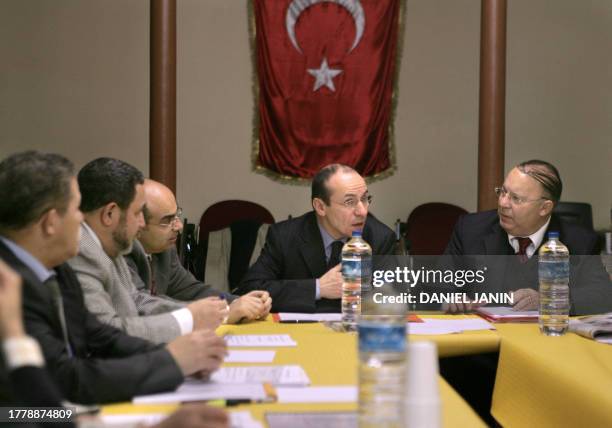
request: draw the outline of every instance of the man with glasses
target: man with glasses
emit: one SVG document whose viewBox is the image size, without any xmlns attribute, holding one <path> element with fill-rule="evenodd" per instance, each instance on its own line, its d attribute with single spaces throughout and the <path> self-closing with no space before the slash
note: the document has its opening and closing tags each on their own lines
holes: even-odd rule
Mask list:
<svg viewBox="0 0 612 428">
<path fill-rule="evenodd" d="M 198 281 L 190 272 L 181 265 L 176 248 L 177 237 L 184 227 L 181 220 L 182 211 L 178 206 L 174 194 L 167 186 L 153 180 L 145 179 L 144 190 L 146 203 L 143 212 L 146 225 L 140 232 L 131 252 L 125 258 L 130 269 L 133 281 L 137 288 L 148 290 L 151 294 L 183 302 L 212 296 L 217 297 L 223 294 L 211 286 Z M 271 301 L 269 294 L 265 291 L 257 290 L 239 298 L 233 295 L 224 295 L 229 304 L 228 324 L 265 318 L 270 311 Z"/>
<path fill-rule="evenodd" d="M 491 265 L 486 275 L 486 289 L 474 290 L 486 292 L 513 292 L 514 308 L 518 310 L 537 310 L 539 306 L 537 267 L 537 251 L 547 239 L 547 231 L 558 231 L 562 242 L 568 247 L 571 255 L 599 255 L 598 239 L 596 234 L 577 225 L 566 223 L 553 213 L 553 209 L 560 199 L 562 191 L 562 181 L 556 168 L 550 163 L 539 160 L 530 160 L 519 164 L 508 173 L 502 186 L 495 188 L 498 199 L 498 210 L 465 215 L 458 220 L 445 254 L 454 256 L 469 255 L 505 256 L 517 254 L 517 257 L 488 259 Z M 580 259 L 582 263 L 571 262 L 570 296 L 573 314 L 599 313 L 612 310 L 612 286 L 598 257 Z M 450 304 L 449 311 L 453 312 L 471 310 L 473 304 Z"/>
<path fill-rule="evenodd" d="M 85 165 L 78 174 L 78 182 L 82 193 L 81 210 L 84 214 L 78 255 L 69 261 L 82 286 L 87 307 L 102 322 L 123 330 L 129 334 L 157 343 L 165 343 L 196 330 L 214 330 L 227 316 L 227 303 L 216 296 L 185 303 L 155 296 L 144 290 L 138 290 L 132 280 L 131 273 L 123 256 L 131 251 L 136 234 L 145 226 L 143 211 L 145 205 L 144 178 L 139 170 L 123 161 L 109 158 L 98 158 Z"/>
<path fill-rule="evenodd" d="M 372 199 L 364 179 L 353 169 L 345 165 L 333 164 L 321 169 L 313 178 L 311 200 L 313 210 L 299 217 L 281 222 L 271 226 L 266 239 L 266 243 L 259 258 L 248 271 L 239 288 L 242 293 L 257 290 L 267 290 L 273 299 L 272 312 L 339 312 L 342 283 L 340 260 L 341 248 L 355 230 L 362 231 L 364 239 L 371 245 L 374 255 L 388 255 L 393 253 L 395 238 L 393 231 L 368 213 Z"/>
</svg>

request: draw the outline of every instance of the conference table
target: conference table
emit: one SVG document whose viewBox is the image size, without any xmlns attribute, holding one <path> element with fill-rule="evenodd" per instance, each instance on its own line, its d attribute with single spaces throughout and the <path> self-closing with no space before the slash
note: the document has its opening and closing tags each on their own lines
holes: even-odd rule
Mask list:
<svg viewBox="0 0 612 428">
<path fill-rule="evenodd" d="M 503 427 L 572 427 L 576 426 L 595 427 L 612 427 L 612 345 L 604 344 L 570 333 L 560 337 L 548 337 L 540 334 L 537 324 L 496 324 L 497 330 L 501 338 L 499 360 L 491 413 Z"/>
<path fill-rule="evenodd" d="M 309 377 L 313 386 L 357 385 L 357 334 L 337 332 L 319 323 L 305 324 L 283 324 L 273 321 L 271 316 L 268 320 L 240 325 L 226 325 L 219 327 L 217 334 L 288 334 L 298 343 L 297 347 L 276 348 L 276 354 L 273 364 L 300 364 Z M 444 427 L 485 427 L 486 425 L 456 391 L 441 378 L 438 379 L 442 401 L 442 418 Z M 265 413 L 270 412 L 287 412 L 291 413 L 336 411 L 341 412 L 356 412 L 357 402 L 349 403 L 275 403 L 240 405 L 226 409 L 230 411 L 250 411 L 254 419 L 265 422 Z M 143 405 L 117 404 L 103 407 L 103 414 L 142 413 L 168 413 L 175 409 L 178 405 Z M 483 348 L 483 343 L 493 344 L 495 332 L 479 332 L 471 335 L 471 350 L 476 351 Z M 459 352 L 459 341 L 432 335 L 433 340 L 440 340 L 442 348 L 451 355 Z M 238 366 L 251 365 L 245 363 L 226 363 L 227 366 Z M 482 336 L 489 338 L 483 340 Z"/>
<path fill-rule="evenodd" d="M 437 344 L 439 357 L 469 355 L 499 351 L 499 360 L 491 413 L 503 427 L 612 426 L 612 346 L 595 342 L 572 333 L 559 337 L 548 337 L 540 334 L 537 324 L 517 323 L 509 324 L 497 323 L 494 330 L 471 331 L 455 334 L 421 336 L 409 335 L 410 341 L 429 340 Z M 237 325 L 220 326 L 218 334 L 289 334 L 299 345 L 293 348 L 277 348 L 274 364 L 300 364 L 309 376 L 313 386 L 357 385 L 357 343 L 355 334 L 337 332 L 321 324 L 282 324 L 274 322 L 270 316 L 266 321 Z M 440 378 L 439 383 L 443 405 L 442 418 L 444 427 L 485 427 L 484 423 L 450 385 Z M 254 418 L 263 422 L 267 412 L 287 412 L 291 413 L 336 411 L 347 412 L 357 411 L 357 403 L 254 404 L 231 407 L 229 411 L 249 410 Z M 160 406 L 138 406 L 125 404 L 104 407 L 104 414 L 172 411 L 178 405 Z M 452 319 L 476 317 L 470 314 L 461 316 L 421 314 L 421 318 Z"/>
</svg>

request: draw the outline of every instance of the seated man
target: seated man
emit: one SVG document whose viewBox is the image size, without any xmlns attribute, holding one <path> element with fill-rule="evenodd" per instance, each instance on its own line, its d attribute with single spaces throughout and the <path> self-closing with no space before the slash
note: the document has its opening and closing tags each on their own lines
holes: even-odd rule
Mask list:
<svg viewBox="0 0 612 428">
<path fill-rule="evenodd" d="M 275 224 L 270 227 L 264 248 L 259 258 L 246 274 L 239 288 L 241 294 L 254 290 L 267 290 L 273 299 L 272 312 L 339 312 L 342 283 L 340 256 L 342 246 L 355 230 L 363 231 L 363 237 L 372 247 L 373 255 L 388 255 L 393 253 L 395 238 L 394 232 L 367 212 L 371 201 L 365 181 L 356 171 L 345 165 L 334 164 L 325 167 L 313 177 L 311 202 L 314 210 L 299 217 Z"/>
<path fill-rule="evenodd" d="M 176 339 L 166 346 L 157 346 L 145 340 L 129 336 L 121 331 L 100 322 L 86 310 L 80 285 L 74 273 L 64 261 L 77 254 L 80 226 L 83 216 L 79 209 L 80 194 L 72 163 L 59 155 L 24 152 L 7 157 L 0 165 L 0 257 L 23 278 L 23 307 L 26 331 L 37 340 L 43 351 L 48 369 L 64 397 L 74 402 L 85 403 L 98 403 L 130 400 L 133 396 L 171 390 L 177 387 L 186 375 L 207 374 L 219 367 L 225 354 L 225 342 L 209 330 L 202 330 Z"/>
<path fill-rule="evenodd" d="M 31 337 L 26 335 L 23 323 L 21 300 L 21 292 L 22 282 L 20 277 L 0 259 L 0 336 L 4 358 L 7 363 L 8 385 L 12 395 L 8 404 L 15 406 L 50 407 L 61 407 L 63 402 L 61 394 L 51 380 L 44 368 L 44 360 L 39 344 Z M 183 407 L 168 418 L 153 426 L 153 428 L 170 428 L 179 426 L 185 428 L 208 428 L 228 426 L 228 416 L 223 410 L 201 404 Z M 87 428 L 104 428 L 105 424 L 99 419 L 87 416 Z M 72 422 L 55 422 L 53 427 L 74 427 Z M 137 428 L 141 424 L 123 424 L 123 428 Z M 47 426 L 42 423 L 36 426 Z M 36 388 L 31 387 L 36 384 Z"/>
<path fill-rule="evenodd" d="M 144 217 L 146 225 L 140 232 L 131 253 L 125 256 L 134 284 L 140 289 L 148 289 L 151 294 L 183 301 L 188 301 L 211 296 L 218 296 L 222 293 L 199 281 L 186 269 L 180 263 L 175 245 L 177 238 L 183 227 L 175 197 L 170 189 L 161 183 L 146 178 L 144 184 L 145 198 Z M 256 290 L 238 298 L 232 295 L 223 295 L 230 303 L 229 308 L 228 323 L 266 318 L 270 310 L 271 300 L 267 291 Z"/>
<path fill-rule="evenodd" d="M 465 215 L 458 220 L 444 254 L 452 256 L 475 255 L 496 255 L 507 256 L 517 254 L 518 257 L 497 258 L 486 274 L 486 288 L 478 291 L 489 292 L 513 292 L 514 308 L 518 310 L 537 310 L 539 306 L 537 263 L 537 252 L 541 245 L 547 241 L 547 231 L 559 231 L 560 241 L 567 246 L 571 255 L 597 255 L 597 257 L 582 257 L 573 259 L 570 268 L 570 286 L 571 314 L 601 313 L 612 310 L 612 286 L 599 257 L 598 240 L 596 234 L 577 225 L 568 224 L 551 212 L 561 196 L 562 183 L 557 169 L 550 163 L 538 160 L 531 160 L 520 164 L 513 168 L 506 177 L 503 186 L 495 189 L 499 197 L 497 210 Z M 448 306 L 451 312 L 469 310 L 473 305 L 460 303 Z"/>
<path fill-rule="evenodd" d="M 138 290 L 132 281 L 131 273 L 123 256 L 131 251 L 133 241 L 144 224 L 143 210 L 145 203 L 143 184 L 145 179 L 136 168 L 118 159 L 100 158 L 90 162 L 82 168 L 77 177 L 82 195 L 81 208 L 85 219 L 81 233 L 79 254 L 68 262 L 76 273 L 84 292 L 87 308 L 102 322 L 124 330 L 128 334 L 146 339 L 155 343 L 165 343 L 183 334 L 200 329 L 215 329 L 227 314 L 227 303 L 217 297 L 202 299 L 187 304 L 155 296 L 144 290 Z"/>
</svg>

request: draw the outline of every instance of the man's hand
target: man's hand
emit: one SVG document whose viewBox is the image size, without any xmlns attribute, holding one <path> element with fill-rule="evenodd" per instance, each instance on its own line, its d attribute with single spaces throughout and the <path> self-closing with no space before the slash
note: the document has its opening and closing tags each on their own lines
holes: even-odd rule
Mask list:
<svg viewBox="0 0 612 428">
<path fill-rule="evenodd" d="M 460 302 L 461 303 L 444 303 L 442 306 L 442 310 L 447 313 L 455 314 L 464 313 L 472 311 L 483 305 L 481 303 L 473 302 L 468 302 L 464 303 Z"/>
<path fill-rule="evenodd" d="M 319 278 L 320 298 L 336 299 L 341 297 L 342 293 L 342 288 L 343 280 L 341 272 L 341 264 L 338 264 L 323 275 Z"/>
<path fill-rule="evenodd" d="M 193 330 L 206 329 L 215 330 L 223 321 L 228 316 L 229 308 L 226 301 L 217 297 L 210 297 L 208 298 L 200 299 L 189 304 L 187 307 L 192 314 L 194 323 Z"/>
<path fill-rule="evenodd" d="M 210 373 L 218 369 L 226 354 L 226 344 L 223 338 L 216 336 L 211 330 L 197 330 L 187 335 L 181 336 L 169 343 L 166 347 L 173 357 L 185 376 L 204 371 Z"/>
<path fill-rule="evenodd" d="M 234 300 L 230 305 L 230 311 L 227 323 L 236 323 L 242 320 L 253 320 L 265 318 L 269 313 L 271 306 L 271 299 L 268 292 L 259 290 L 256 290 L 244 295 Z"/>
<path fill-rule="evenodd" d="M 513 302 L 514 300 L 513 310 L 517 311 L 538 310 L 539 308 L 539 292 L 536 290 L 528 288 L 523 288 L 525 289 L 520 289 L 513 292 Z"/>
<path fill-rule="evenodd" d="M 182 406 L 175 412 L 159 423 L 153 426 L 153 428 L 173 428 L 177 427 L 186 428 L 222 428 L 229 427 L 229 419 L 227 414 L 224 410 L 203 404 L 187 404 Z"/>
<path fill-rule="evenodd" d="M 22 289 L 22 280 L 20 276 L 4 262 L 0 259 L 0 334 L 2 338 L 15 337 L 19 337 L 25 335 L 22 317 L 21 293 Z"/>
</svg>

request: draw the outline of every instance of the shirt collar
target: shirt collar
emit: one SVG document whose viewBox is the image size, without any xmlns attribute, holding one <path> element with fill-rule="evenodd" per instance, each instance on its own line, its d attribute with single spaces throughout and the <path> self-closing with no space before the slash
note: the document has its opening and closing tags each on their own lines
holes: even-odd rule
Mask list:
<svg viewBox="0 0 612 428">
<path fill-rule="evenodd" d="M 0 240 L 12 251 L 17 258 L 31 270 L 40 281 L 44 283 L 46 281 L 51 277 L 55 275 L 55 271 L 47 269 L 40 261 L 29 252 L 13 241 L 5 237 L 0 236 Z"/>
<path fill-rule="evenodd" d="M 549 217 L 546 223 L 540 228 L 535 232 L 527 237 L 531 239 L 532 244 L 534 249 L 538 249 L 543 240 L 545 233 L 547 229 L 551 219 L 551 217 Z M 518 242 L 514 239 L 519 237 L 514 235 L 508 234 L 509 244 L 518 252 Z"/>
<path fill-rule="evenodd" d="M 317 222 L 323 242 L 324 248 L 329 248 L 333 242 L 338 241 L 346 242 L 347 238 L 336 239 L 332 237 L 318 221 Z"/>
</svg>

